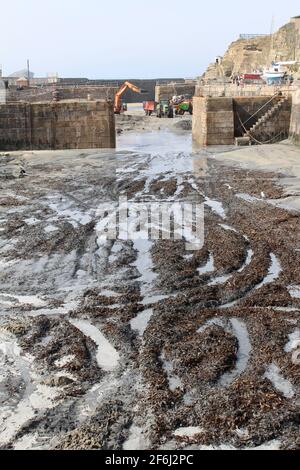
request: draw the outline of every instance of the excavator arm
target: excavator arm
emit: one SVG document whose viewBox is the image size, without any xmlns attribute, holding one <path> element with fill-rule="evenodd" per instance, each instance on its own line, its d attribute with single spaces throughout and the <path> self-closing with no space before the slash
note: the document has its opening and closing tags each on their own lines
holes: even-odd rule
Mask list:
<svg viewBox="0 0 300 470">
<path fill-rule="evenodd" d="M 124 93 L 127 89 L 131 89 L 133 92 L 138 93 L 147 93 L 147 91 L 143 90 L 142 89 L 127 81 L 125 81 L 120 87 L 118 90 L 115 95 L 114 104 L 114 110 L 115 114 L 120 114 L 122 107 L 121 98 Z"/>
</svg>

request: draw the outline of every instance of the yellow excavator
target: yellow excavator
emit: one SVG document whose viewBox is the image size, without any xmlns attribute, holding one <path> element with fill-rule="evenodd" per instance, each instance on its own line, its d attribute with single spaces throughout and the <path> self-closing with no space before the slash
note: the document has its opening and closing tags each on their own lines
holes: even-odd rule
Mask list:
<svg viewBox="0 0 300 470">
<path fill-rule="evenodd" d="M 136 93 L 140 94 L 144 93 L 148 93 L 147 90 L 143 90 L 128 81 L 125 81 L 120 87 L 116 93 L 115 95 L 114 102 L 114 113 L 116 114 L 120 114 L 124 109 L 121 98 L 124 93 L 127 89 L 129 89 Z"/>
</svg>

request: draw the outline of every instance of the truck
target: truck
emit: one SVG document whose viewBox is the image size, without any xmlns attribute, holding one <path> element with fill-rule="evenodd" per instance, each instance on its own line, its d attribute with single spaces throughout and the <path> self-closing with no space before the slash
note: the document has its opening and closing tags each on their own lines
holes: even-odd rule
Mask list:
<svg viewBox="0 0 300 470">
<path fill-rule="evenodd" d="M 186 112 L 190 112 L 188 113 L 193 114 L 193 101 L 190 95 L 174 95 L 171 101 L 176 115 L 184 115 L 185 113 Z"/>
<path fill-rule="evenodd" d="M 185 100 L 175 105 L 174 106 L 175 114 L 178 115 L 184 115 L 187 111 L 191 116 L 193 113 L 193 104 L 192 99 L 187 99 L 189 100 Z"/>
<path fill-rule="evenodd" d="M 143 108 L 145 112 L 146 116 L 151 116 L 153 112 L 154 113 L 156 109 L 156 105 L 155 101 L 144 101 L 143 104 Z"/>
</svg>

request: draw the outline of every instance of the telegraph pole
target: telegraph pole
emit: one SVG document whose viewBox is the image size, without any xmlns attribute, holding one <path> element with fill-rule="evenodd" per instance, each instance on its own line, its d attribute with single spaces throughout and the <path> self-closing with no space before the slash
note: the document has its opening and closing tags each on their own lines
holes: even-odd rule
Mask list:
<svg viewBox="0 0 300 470">
<path fill-rule="evenodd" d="M 273 13 L 271 23 L 270 36 L 271 40 L 270 41 L 270 53 L 273 53 L 274 43 L 274 37 L 275 21 L 275 17 Z M 273 57 L 272 61 L 277 59 L 276 58 L 276 57 Z"/>
</svg>

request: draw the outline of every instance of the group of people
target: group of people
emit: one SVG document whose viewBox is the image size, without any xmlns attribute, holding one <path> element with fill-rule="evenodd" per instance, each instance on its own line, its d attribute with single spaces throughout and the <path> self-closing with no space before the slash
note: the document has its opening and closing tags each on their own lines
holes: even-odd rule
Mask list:
<svg viewBox="0 0 300 470">
<path fill-rule="evenodd" d="M 238 85 L 236 86 L 240 86 L 241 82 L 242 79 L 240 74 L 236 74 L 238 75 L 234 75 L 232 78 L 232 83 Z"/>
</svg>

